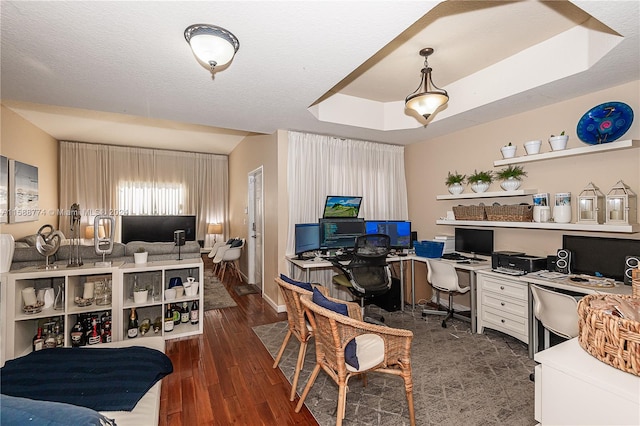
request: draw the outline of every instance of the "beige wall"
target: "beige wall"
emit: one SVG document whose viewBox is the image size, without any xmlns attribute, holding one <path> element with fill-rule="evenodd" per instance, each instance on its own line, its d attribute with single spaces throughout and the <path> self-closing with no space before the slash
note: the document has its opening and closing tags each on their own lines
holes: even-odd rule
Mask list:
<svg viewBox="0 0 640 426">
<path fill-rule="evenodd" d="M 551 134 L 559 134 L 564 129 L 569 136 L 568 148 L 588 146 L 579 140 L 576 134 L 576 126 L 581 116 L 592 107 L 604 102 L 619 101 L 628 103 L 636 114 L 635 121 L 622 139 L 640 139 L 640 121 L 637 116 L 640 112 L 640 81 L 630 83 L 549 106 L 459 131 L 448 135 L 407 146 L 405 152 L 405 161 L 408 185 L 409 217 L 420 240 L 429 239 L 440 233 L 453 234 L 455 227 L 435 224 L 436 220 L 457 204 L 493 203 L 512 204 L 532 201 L 531 197 L 495 198 L 446 201 L 436 201 L 436 195 L 448 193 L 444 182 L 448 171 L 456 170 L 464 174 L 479 170 L 495 169 L 492 162 L 501 158 L 500 147 L 511 142 L 518 146 L 517 157 L 524 154 L 523 143 L 529 140 L 543 139 L 542 153 L 550 150 L 547 140 Z M 524 180 L 521 188 L 532 189 L 553 194 L 559 192 L 571 192 L 574 222 L 576 197 L 589 182 L 593 182 L 605 195 L 620 178 L 636 193 L 640 192 L 640 148 L 619 151 L 562 158 L 522 164 L 528 175 Z M 561 247 L 562 235 L 566 233 L 607 237 L 640 239 L 640 234 L 591 233 L 543 230 L 495 228 L 495 249 L 523 251 L 532 255 L 545 255 L 552 254 Z M 494 182 L 488 191 L 500 191 L 499 182 Z M 468 186 L 464 192 L 472 192 Z"/>
<path fill-rule="evenodd" d="M 59 144 L 56 140 L 35 126 L 4 106 L 0 106 L 1 133 L 0 140 L 0 153 L 8 158 L 38 167 L 39 207 L 43 213 L 39 216 L 37 221 L 0 225 L 0 233 L 10 233 L 17 239 L 37 232 L 40 227 L 46 223 L 58 228 L 58 216 L 49 214 L 58 210 Z"/>
<path fill-rule="evenodd" d="M 278 182 L 279 176 L 277 155 L 278 157 L 277 133 L 272 135 L 260 135 L 246 137 L 233 151 L 229 157 L 229 222 L 230 235 L 247 238 L 248 232 L 248 216 L 245 212 L 248 204 L 248 174 L 262 166 L 263 170 L 264 236 L 264 292 L 266 297 L 274 301 L 278 301 L 278 290 L 273 280 L 278 271 L 278 237 L 278 216 L 279 212 L 278 193 Z M 241 261 L 241 269 L 245 276 L 248 270 L 247 263 L 247 250 L 244 250 Z"/>
</svg>

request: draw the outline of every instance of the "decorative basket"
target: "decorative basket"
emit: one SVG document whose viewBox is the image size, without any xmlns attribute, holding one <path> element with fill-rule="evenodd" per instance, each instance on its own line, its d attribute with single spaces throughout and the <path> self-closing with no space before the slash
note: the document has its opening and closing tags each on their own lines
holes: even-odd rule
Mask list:
<svg viewBox="0 0 640 426">
<path fill-rule="evenodd" d="M 640 322 L 624 319 L 613 315 L 601 309 L 591 308 L 591 301 L 595 299 L 603 299 L 606 295 L 594 294 L 583 297 L 578 304 L 579 330 L 578 340 L 581 347 L 590 354 L 604 363 L 623 371 L 640 376 Z M 626 300 L 638 299 L 631 296 L 616 296 Z"/>
<path fill-rule="evenodd" d="M 499 205 L 497 206 L 489 206 L 485 207 L 487 218 L 490 221 L 524 222 L 533 222 L 533 205 Z"/>
<path fill-rule="evenodd" d="M 456 220 L 475 220 L 479 221 L 486 220 L 487 218 L 484 205 L 473 205 L 469 206 L 454 206 L 452 207 L 454 214 Z"/>
<path fill-rule="evenodd" d="M 417 256 L 429 258 L 438 258 L 442 257 L 443 252 L 444 248 L 444 242 L 430 241 L 415 241 L 414 246 L 415 252 Z"/>
</svg>

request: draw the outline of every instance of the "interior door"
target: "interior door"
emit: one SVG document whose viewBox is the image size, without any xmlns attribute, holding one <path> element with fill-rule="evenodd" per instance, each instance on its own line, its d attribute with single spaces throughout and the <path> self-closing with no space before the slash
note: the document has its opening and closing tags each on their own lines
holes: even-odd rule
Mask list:
<svg viewBox="0 0 640 426">
<path fill-rule="evenodd" d="M 263 171 L 261 166 L 248 174 L 248 213 L 249 219 L 248 228 L 248 283 L 258 285 L 264 292 L 263 285 Z"/>
</svg>

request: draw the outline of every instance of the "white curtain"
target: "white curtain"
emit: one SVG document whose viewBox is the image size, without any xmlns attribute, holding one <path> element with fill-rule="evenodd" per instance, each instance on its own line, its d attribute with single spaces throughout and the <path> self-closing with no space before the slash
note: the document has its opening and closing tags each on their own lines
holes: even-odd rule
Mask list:
<svg viewBox="0 0 640 426">
<path fill-rule="evenodd" d="M 371 220 L 408 220 L 408 209 L 404 162 L 404 147 L 377 143 L 296 132 L 288 132 L 288 173 L 289 219 L 287 247 L 287 254 L 294 253 L 294 224 L 299 223 L 317 222 L 322 213 L 326 195 L 363 196 L 360 217 Z"/>
<path fill-rule="evenodd" d="M 197 215 L 197 239 L 204 239 L 208 223 L 226 223 L 228 196 L 228 157 L 223 155 L 192 153 L 62 141 L 60 145 L 60 209 L 67 209 L 74 203 L 79 203 L 83 224 L 90 224 L 97 213 L 116 216 L 133 213 L 140 214 L 170 214 Z M 69 222 L 63 219 L 59 227 L 66 236 L 69 232 Z"/>
</svg>

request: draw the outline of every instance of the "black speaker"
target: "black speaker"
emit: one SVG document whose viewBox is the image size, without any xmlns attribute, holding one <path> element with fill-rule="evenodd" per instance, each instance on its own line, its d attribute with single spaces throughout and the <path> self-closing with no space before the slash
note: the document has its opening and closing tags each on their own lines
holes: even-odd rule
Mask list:
<svg viewBox="0 0 640 426">
<path fill-rule="evenodd" d="M 546 269 L 551 272 L 557 271 L 557 268 L 556 264 L 557 260 L 557 256 L 553 255 L 549 255 L 548 257 L 547 255 L 547 267 Z"/>
<path fill-rule="evenodd" d="M 178 230 L 174 231 L 174 242 L 176 246 L 181 246 L 185 245 L 185 231 L 183 230 Z"/>
<path fill-rule="evenodd" d="M 411 248 L 415 247 L 414 246 L 414 242 L 417 241 L 418 237 L 417 236 L 417 231 L 411 231 Z"/>
<path fill-rule="evenodd" d="M 571 251 L 567 249 L 559 249 L 557 252 L 556 266 L 556 270 L 561 273 L 570 274 L 572 269 L 572 259 L 573 255 Z"/>
<path fill-rule="evenodd" d="M 624 272 L 624 284 L 628 285 L 632 285 L 632 270 L 639 267 L 640 261 L 640 255 L 630 255 L 625 257 Z"/>
</svg>

